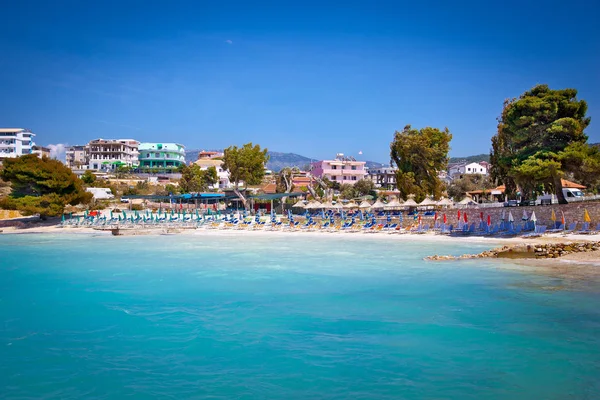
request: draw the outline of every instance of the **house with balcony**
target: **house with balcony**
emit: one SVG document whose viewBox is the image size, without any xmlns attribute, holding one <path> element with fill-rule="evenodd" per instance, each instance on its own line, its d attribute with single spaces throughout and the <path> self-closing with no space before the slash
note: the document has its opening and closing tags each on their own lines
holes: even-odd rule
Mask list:
<svg viewBox="0 0 600 400">
<path fill-rule="evenodd" d="M 89 142 L 88 146 L 89 162 L 89 169 L 100 171 L 112 171 L 122 166 L 135 167 L 139 166 L 139 151 L 138 153 L 139 142 L 132 139 L 97 139 Z"/>
<path fill-rule="evenodd" d="M 74 146 L 70 146 L 66 149 L 65 158 L 65 162 L 68 167 L 72 169 L 87 169 L 89 166 L 89 150 L 87 145 L 76 145 Z"/>
<path fill-rule="evenodd" d="M 40 145 L 35 145 L 33 146 L 32 147 L 32 154 L 36 154 L 37 156 L 41 158 L 46 157 L 50 158 L 51 156 L 51 151 L 48 147 L 38 146 Z"/>
<path fill-rule="evenodd" d="M 380 188 L 388 190 L 392 190 L 396 189 L 396 177 L 397 167 L 382 167 L 380 168 L 374 168 L 368 170 L 368 177 L 374 184 L 376 188 Z"/>
<path fill-rule="evenodd" d="M 354 184 L 359 180 L 367 177 L 366 162 L 356 160 L 352 157 L 345 157 L 343 153 L 338 153 L 334 160 L 323 160 L 311 163 L 311 173 L 315 176 L 322 179 L 325 178 L 333 182 L 337 182 L 340 184 Z"/>
<path fill-rule="evenodd" d="M 228 171 L 224 170 L 222 166 L 223 162 L 222 158 L 224 154 L 220 152 L 208 151 L 201 151 L 198 155 L 198 159 L 192 164 L 198 165 L 202 170 L 206 170 L 210 167 L 214 167 L 216 169 L 219 182 L 209 188 L 213 189 L 229 189 L 233 187 L 233 184 L 230 180 L 230 176 Z"/>
<path fill-rule="evenodd" d="M 481 163 L 471 162 L 473 163 L 460 163 L 449 165 L 448 171 L 448 175 L 453 179 L 459 178 L 465 175 L 472 175 L 477 174 L 484 175 L 488 175 L 489 164 L 486 161 L 485 164 Z"/>
<path fill-rule="evenodd" d="M 175 169 L 182 165 L 185 165 L 185 148 L 183 145 L 175 143 L 141 143 L 138 148 L 139 154 L 139 168 L 150 168 Z"/>
<path fill-rule="evenodd" d="M 27 129 L 19 128 L 0 128 L 0 160 L 4 158 L 14 158 L 33 153 L 33 148 L 35 144 L 32 138 L 36 135 Z"/>
</svg>

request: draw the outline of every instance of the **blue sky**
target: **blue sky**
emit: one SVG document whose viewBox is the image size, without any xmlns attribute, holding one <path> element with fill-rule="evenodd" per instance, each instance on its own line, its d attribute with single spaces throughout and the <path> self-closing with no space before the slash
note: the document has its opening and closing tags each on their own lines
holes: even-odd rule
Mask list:
<svg viewBox="0 0 600 400">
<path fill-rule="evenodd" d="M 111 138 L 131 137 L 143 141 L 177 141 L 189 148 L 219 148 L 251 141 L 276 151 L 291 152 L 322 159 L 343 152 L 364 159 L 387 162 L 392 134 L 406 125 L 448 127 L 453 134 L 451 156 L 488 153 L 504 98 L 514 97 L 540 82 L 555 88 L 574 87 L 588 103 L 592 123 L 587 132 L 591 141 L 600 143 L 600 30 L 596 19 L 600 12 L 600 5 L 590 1 L 411 1 L 294 1 L 188 1 L 31 2 L 25 1 L 3 2 L 0 29 L 0 126 L 31 128 L 38 135 L 38 144 L 81 144 L 98 137 Z"/>
</svg>

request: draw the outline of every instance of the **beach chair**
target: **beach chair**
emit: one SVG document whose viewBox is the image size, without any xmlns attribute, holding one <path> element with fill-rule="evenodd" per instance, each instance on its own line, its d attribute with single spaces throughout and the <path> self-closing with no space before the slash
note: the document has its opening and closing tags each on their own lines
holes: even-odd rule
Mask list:
<svg viewBox="0 0 600 400">
<path fill-rule="evenodd" d="M 525 233 L 527 234 L 522 235 L 522 237 L 527 238 L 541 237 L 542 236 L 546 233 L 547 226 L 543 225 L 536 225 L 533 232 Z"/>
<path fill-rule="evenodd" d="M 568 225 L 567 230 L 566 228 L 564 232 L 565 234 L 569 233 L 573 233 L 574 232 L 576 228 L 578 223 L 577 222 L 573 222 Z"/>
<path fill-rule="evenodd" d="M 588 222 L 584 222 L 582 225 L 581 229 L 574 231 L 575 234 L 588 234 L 592 233 L 592 230 L 590 230 L 590 225 Z"/>
</svg>

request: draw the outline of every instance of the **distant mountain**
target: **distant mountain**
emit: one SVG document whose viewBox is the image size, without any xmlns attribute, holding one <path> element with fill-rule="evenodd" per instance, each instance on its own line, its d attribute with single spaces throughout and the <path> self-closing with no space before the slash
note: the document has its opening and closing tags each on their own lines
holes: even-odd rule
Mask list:
<svg viewBox="0 0 600 400">
<path fill-rule="evenodd" d="M 600 143 L 593 143 L 591 144 L 590 145 L 590 146 L 600 148 Z"/>
<path fill-rule="evenodd" d="M 467 163 L 484 161 L 489 162 L 489 154 L 478 154 L 480 155 L 475 155 L 464 157 L 451 157 L 449 160 L 449 164 L 466 162 Z"/>
<path fill-rule="evenodd" d="M 296 167 L 302 169 L 307 168 L 311 163 L 320 160 L 317 158 L 311 158 L 293 153 L 286 153 L 271 151 L 268 152 L 270 158 L 266 167 L 274 172 L 278 172 L 285 167 Z M 195 149 L 193 150 L 186 150 L 186 164 L 197 160 L 200 150 Z M 384 166 L 384 164 L 371 161 L 366 161 L 366 166 L 369 168 L 378 168 Z M 210 150 L 213 151 L 223 151 L 221 150 Z"/>
</svg>

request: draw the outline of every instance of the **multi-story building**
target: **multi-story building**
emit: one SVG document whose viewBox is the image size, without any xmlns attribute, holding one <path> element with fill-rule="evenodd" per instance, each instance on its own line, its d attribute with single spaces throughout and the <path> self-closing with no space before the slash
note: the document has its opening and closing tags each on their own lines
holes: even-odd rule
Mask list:
<svg viewBox="0 0 600 400">
<path fill-rule="evenodd" d="M 33 140 L 34 134 L 28 130 L 20 128 L 0 128 L 0 159 L 5 158 L 14 158 L 28 154 L 32 154 L 32 149 L 35 144 Z"/>
<path fill-rule="evenodd" d="M 139 146 L 139 166 L 142 168 L 154 168 L 173 169 L 185 164 L 185 148 L 183 145 L 175 143 L 141 143 Z"/>
<path fill-rule="evenodd" d="M 33 146 L 32 147 L 32 154 L 34 154 L 39 155 L 37 156 L 41 158 L 46 157 L 50 158 L 49 157 L 51 156 L 51 152 L 49 148 L 41 146 L 35 145 Z"/>
<path fill-rule="evenodd" d="M 334 160 L 324 160 L 312 163 L 311 166 L 311 171 L 314 176 L 321 178 L 326 178 L 333 182 L 337 182 L 341 184 L 353 184 L 367 175 L 367 171 L 365 167 L 366 162 L 356 160 L 352 157 L 345 157 L 343 153 L 338 153 Z"/>
<path fill-rule="evenodd" d="M 89 142 L 88 146 L 89 162 L 89 169 L 97 170 L 110 171 L 122 166 L 137 167 L 139 163 L 139 154 L 138 150 L 139 142 L 132 139 L 119 139 L 113 140 L 97 139 Z"/>
<path fill-rule="evenodd" d="M 230 189 L 233 185 L 230 180 L 229 172 L 222 168 L 223 161 L 220 159 L 223 155 L 223 153 L 207 151 L 203 151 L 199 153 L 197 161 L 194 162 L 194 164 L 200 166 L 202 170 L 206 170 L 210 167 L 215 167 L 219 181 L 218 184 L 213 185 L 210 189 Z"/>
<path fill-rule="evenodd" d="M 88 146 L 84 145 L 74 145 L 76 146 L 71 146 L 66 149 L 65 162 L 68 167 L 72 169 L 87 169 L 89 166 L 89 159 Z"/>
<path fill-rule="evenodd" d="M 368 174 L 369 179 L 374 183 L 375 187 L 384 189 L 388 190 L 392 190 L 396 189 L 396 176 L 397 168 L 393 167 L 380 167 L 382 168 L 369 169 Z"/>
</svg>

